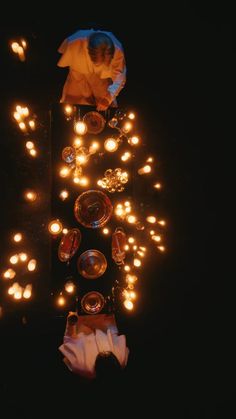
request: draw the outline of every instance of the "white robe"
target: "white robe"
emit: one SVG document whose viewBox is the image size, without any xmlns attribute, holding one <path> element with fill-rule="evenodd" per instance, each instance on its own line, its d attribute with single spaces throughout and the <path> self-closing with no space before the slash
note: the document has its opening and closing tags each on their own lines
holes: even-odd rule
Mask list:
<svg viewBox="0 0 236 419">
<path fill-rule="evenodd" d="M 58 50 L 62 55 L 57 64 L 60 67 L 69 67 L 69 72 L 63 88 L 63 92 L 60 102 L 63 103 L 91 105 L 96 105 L 96 99 L 108 99 L 110 103 L 114 101 L 120 91 L 124 87 L 126 80 L 126 67 L 124 54 L 122 46 L 112 33 L 103 31 L 97 31 L 107 34 L 113 41 L 115 48 L 114 56 L 108 66 L 104 64 L 98 66 L 94 64 L 90 58 L 88 51 L 88 38 L 91 34 L 97 32 L 92 29 L 90 30 L 81 30 L 64 40 Z"/>
<path fill-rule="evenodd" d="M 122 368 L 125 367 L 127 363 L 129 352 L 129 350 L 126 345 L 126 339 L 125 335 L 119 335 L 108 327 L 107 334 L 97 328 L 95 333 L 86 334 L 82 332 L 78 334 L 76 338 L 73 338 L 65 335 L 63 344 L 59 348 L 60 352 L 65 356 L 64 360 L 68 368 L 73 372 L 89 378 L 95 378 L 95 364 L 96 358 L 99 352 L 110 351 L 116 356 Z"/>
</svg>

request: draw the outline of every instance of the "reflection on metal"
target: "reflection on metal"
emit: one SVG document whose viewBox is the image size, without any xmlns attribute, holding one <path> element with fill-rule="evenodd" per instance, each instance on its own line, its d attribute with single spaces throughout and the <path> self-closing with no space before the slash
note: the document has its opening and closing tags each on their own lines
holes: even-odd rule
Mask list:
<svg viewBox="0 0 236 419">
<path fill-rule="evenodd" d="M 63 236 L 60 242 L 58 250 L 58 256 L 60 261 L 65 262 L 69 261 L 74 255 L 78 249 L 80 245 L 81 241 L 81 233 L 79 229 L 75 228 L 70 230 L 69 229 L 68 233 Z"/>
<path fill-rule="evenodd" d="M 107 262 L 105 256 L 100 251 L 93 249 L 86 251 L 82 253 L 78 259 L 77 264 L 79 273 L 84 277 L 87 278 L 92 279 L 100 277 L 105 271 L 107 267 Z"/>
<path fill-rule="evenodd" d="M 94 291 L 86 293 L 81 301 L 81 306 L 85 313 L 86 312 L 88 314 L 96 314 L 100 312 L 103 309 L 105 301 L 103 295 L 98 292 Z"/>
<path fill-rule="evenodd" d="M 76 199 L 74 206 L 74 214 L 78 222 L 84 226 L 90 228 L 99 228 L 104 226 L 111 217 L 113 208 L 110 200 L 105 193 L 97 190 L 90 190 L 83 193 Z"/>
<path fill-rule="evenodd" d="M 75 160 L 76 154 L 74 147 L 68 146 L 69 147 L 65 147 L 62 151 L 62 159 L 67 163 L 71 163 Z"/>
<path fill-rule="evenodd" d="M 88 132 L 88 133 L 95 134 L 102 132 L 105 126 L 105 122 L 106 122 L 104 118 L 100 113 L 93 111 L 89 112 L 88 112 L 84 115 L 83 120 L 86 124 Z"/>
<path fill-rule="evenodd" d="M 122 227 L 117 227 L 115 231 L 112 236 L 112 257 L 114 261 L 115 261 L 117 265 L 123 264 L 126 256 L 125 250 L 126 240 L 126 235 Z"/>
</svg>

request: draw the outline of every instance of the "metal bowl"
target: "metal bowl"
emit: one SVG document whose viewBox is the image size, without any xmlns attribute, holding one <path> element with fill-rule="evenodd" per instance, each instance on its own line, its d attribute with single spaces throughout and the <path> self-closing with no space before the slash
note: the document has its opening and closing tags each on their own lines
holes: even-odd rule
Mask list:
<svg viewBox="0 0 236 419">
<path fill-rule="evenodd" d="M 106 122 L 104 118 L 100 113 L 93 111 L 89 112 L 88 112 L 83 116 L 83 120 L 86 124 L 87 128 L 87 132 L 93 134 L 97 134 L 103 131 Z"/>
<path fill-rule="evenodd" d="M 68 233 L 63 236 L 60 242 L 58 250 L 58 256 L 60 261 L 65 262 L 66 262 L 72 258 L 78 249 L 80 245 L 81 241 L 81 233 L 79 229 L 75 228 L 70 230 L 69 229 Z"/>
<path fill-rule="evenodd" d="M 79 257 L 77 263 L 78 270 L 81 275 L 86 278 L 92 279 L 100 277 L 105 271 L 107 267 L 107 261 L 104 255 L 100 251 L 93 249 L 83 252 Z"/>
<path fill-rule="evenodd" d="M 84 226 L 90 228 L 99 228 L 104 226 L 110 218 L 112 214 L 113 208 L 110 200 L 106 194 L 98 190 L 90 190 L 81 194 L 76 200 L 74 206 L 74 214 L 78 222 Z"/>
<path fill-rule="evenodd" d="M 88 314 L 96 314 L 100 312 L 103 309 L 105 301 L 103 295 L 98 292 L 94 291 L 90 292 L 88 292 L 88 293 L 84 295 L 81 301 L 81 306 L 84 312 L 85 312 Z"/>
</svg>

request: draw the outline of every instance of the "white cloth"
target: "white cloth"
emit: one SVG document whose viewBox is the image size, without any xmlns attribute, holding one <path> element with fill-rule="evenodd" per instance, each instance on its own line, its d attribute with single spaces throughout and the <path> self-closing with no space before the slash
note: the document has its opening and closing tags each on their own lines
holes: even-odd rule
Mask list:
<svg viewBox="0 0 236 419">
<path fill-rule="evenodd" d="M 95 99 L 100 98 L 104 98 L 108 99 L 110 103 L 116 98 L 120 91 L 124 87 L 126 80 L 126 67 L 123 49 L 120 43 L 111 32 L 99 31 L 108 35 L 113 41 L 115 48 L 114 55 L 109 65 L 102 64 L 98 66 L 94 64 L 90 58 L 88 51 L 88 38 L 91 34 L 97 32 L 92 29 L 88 30 L 80 30 L 63 41 L 58 50 L 62 55 L 57 64 L 60 67 L 69 67 L 69 72 L 63 88 L 62 97 L 60 101 L 64 103 L 96 105 Z"/>
<path fill-rule="evenodd" d="M 129 352 L 129 350 L 126 345 L 126 339 L 125 335 L 117 335 L 112 329 L 108 328 L 106 333 L 98 329 L 96 329 L 95 333 L 91 333 L 87 335 L 80 332 L 76 338 L 72 338 L 68 336 L 64 336 L 64 343 L 59 347 L 59 351 L 64 355 L 66 364 L 71 371 L 90 378 L 95 378 L 95 364 L 96 358 L 99 352 L 110 351 L 116 356 L 122 368 L 125 367 L 127 363 Z"/>
</svg>

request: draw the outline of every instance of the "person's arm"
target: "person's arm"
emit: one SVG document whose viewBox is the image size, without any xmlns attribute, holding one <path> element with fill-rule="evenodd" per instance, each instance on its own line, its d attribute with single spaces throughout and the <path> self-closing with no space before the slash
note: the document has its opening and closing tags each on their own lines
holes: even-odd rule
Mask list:
<svg viewBox="0 0 236 419">
<path fill-rule="evenodd" d="M 112 83 L 108 86 L 107 93 L 105 97 L 100 99 L 98 104 L 97 105 L 97 110 L 100 111 L 106 110 L 110 105 L 116 98 L 124 86 L 126 82 L 126 67 L 125 58 L 122 50 L 116 49 L 115 54 L 111 64 L 112 72 L 111 77 Z"/>
</svg>

